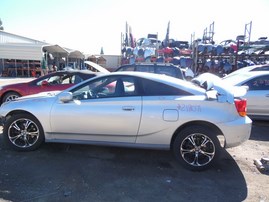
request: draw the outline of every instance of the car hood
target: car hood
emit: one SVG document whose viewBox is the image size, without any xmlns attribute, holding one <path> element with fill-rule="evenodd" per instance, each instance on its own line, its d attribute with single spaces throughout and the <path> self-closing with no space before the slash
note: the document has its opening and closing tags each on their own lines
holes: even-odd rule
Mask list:
<svg viewBox="0 0 269 202">
<path fill-rule="evenodd" d="M 25 96 L 17 98 L 14 100 L 9 102 L 5 102 L 1 105 L 0 110 L 0 116 L 5 116 L 12 111 L 17 110 L 23 110 L 31 112 L 33 111 L 46 110 L 44 109 L 48 110 L 50 107 L 52 102 L 54 102 L 56 98 L 57 94 L 58 94 L 62 91 L 50 91 L 48 92 L 44 92 L 36 94 Z"/>
<path fill-rule="evenodd" d="M 219 77 L 213 74 L 209 73 L 204 73 L 193 79 L 192 78 L 192 82 L 202 87 L 207 91 L 206 93 L 208 98 L 217 98 L 219 102 L 226 102 L 233 103 L 235 97 L 242 97 L 247 93 L 248 89 L 247 87 L 243 86 L 236 86 L 230 85 L 226 83 Z"/>
<path fill-rule="evenodd" d="M 11 89 L 19 87 L 26 86 L 30 83 L 28 82 L 20 82 L 22 83 L 17 83 L 4 85 L 0 86 L 1 90 L 2 89 L 8 88 Z"/>
<path fill-rule="evenodd" d="M 84 61 L 84 63 L 90 65 L 91 66 L 99 72 L 106 73 L 110 73 L 108 70 L 101 66 L 93 62 L 89 61 Z"/>
<path fill-rule="evenodd" d="M 60 93 L 62 91 L 46 91 L 48 92 L 43 92 L 35 94 L 25 96 L 16 98 L 16 100 L 22 100 L 35 98 L 48 97 L 53 97 Z"/>
</svg>

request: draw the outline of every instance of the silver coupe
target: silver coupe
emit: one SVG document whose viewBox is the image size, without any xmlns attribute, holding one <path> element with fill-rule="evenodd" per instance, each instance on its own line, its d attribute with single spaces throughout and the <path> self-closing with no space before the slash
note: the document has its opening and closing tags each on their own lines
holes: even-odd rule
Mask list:
<svg viewBox="0 0 269 202">
<path fill-rule="evenodd" d="M 171 150 L 174 154 L 176 159 L 184 166 L 193 170 L 202 170 L 211 166 L 217 161 L 223 147 L 233 147 L 239 145 L 250 137 L 252 122 L 246 115 L 246 100 L 239 98 L 244 94 L 243 91 L 234 91 L 227 87 L 209 85 L 207 90 L 185 81 L 164 75 L 138 72 L 115 72 L 95 77 L 60 92 L 49 92 L 22 97 L 2 105 L 0 109 L 0 114 L 3 124 L 3 134 L 5 142 L 13 149 L 24 151 L 29 151 L 37 149 L 44 142 L 71 143 L 142 148 L 163 149 Z"/>
</svg>

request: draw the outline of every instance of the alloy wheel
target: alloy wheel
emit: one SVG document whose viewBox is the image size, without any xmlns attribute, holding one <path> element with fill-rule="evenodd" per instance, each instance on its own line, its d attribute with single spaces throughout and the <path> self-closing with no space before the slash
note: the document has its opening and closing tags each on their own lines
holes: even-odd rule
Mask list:
<svg viewBox="0 0 269 202">
<path fill-rule="evenodd" d="M 193 133 L 195 134 L 191 134 L 184 139 L 180 147 L 180 153 L 184 161 L 193 166 L 197 167 L 204 166 L 211 162 L 215 155 L 215 146 L 212 140 L 207 136 L 203 134 L 197 133 Z"/>
<path fill-rule="evenodd" d="M 8 129 L 8 137 L 11 143 L 17 147 L 23 148 L 27 148 L 32 146 L 33 145 L 38 141 L 39 137 L 39 130 L 38 126 L 31 120 L 29 119 L 25 119 L 21 118 L 23 119 L 18 119 L 11 123 Z"/>
</svg>

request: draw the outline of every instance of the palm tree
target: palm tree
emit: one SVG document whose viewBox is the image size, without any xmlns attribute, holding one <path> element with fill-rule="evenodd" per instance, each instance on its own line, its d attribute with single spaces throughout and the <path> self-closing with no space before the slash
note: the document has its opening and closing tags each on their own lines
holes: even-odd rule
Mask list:
<svg viewBox="0 0 269 202">
<path fill-rule="evenodd" d="M 0 30 L 4 30 L 4 27 L 2 26 L 2 22 L 0 17 Z"/>
</svg>

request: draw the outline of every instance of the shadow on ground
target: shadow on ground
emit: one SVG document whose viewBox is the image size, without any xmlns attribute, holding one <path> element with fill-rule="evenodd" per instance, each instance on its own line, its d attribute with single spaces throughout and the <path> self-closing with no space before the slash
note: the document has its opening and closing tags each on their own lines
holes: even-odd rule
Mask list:
<svg viewBox="0 0 269 202">
<path fill-rule="evenodd" d="M 250 135 L 250 140 L 265 141 L 269 141 L 269 135 L 268 131 L 269 127 L 269 121 L 253 121 L 252 130 L 251 137 Z"/>
<path fill-rule="evenodd" d="M 8 149 L 3 145 L 2 136 L 0 133 L 0 200 L 17 201 L 86 201 L 179 201 L 243 201 L 247 196 L 247 186 L 243 175 L 233 158 L 226 152 L 224 152 L 221 162 L 215 167 L 209 170 L 201 172 L 195 172 L 189 171 L 181 167 L 175 160 L 172 154 L 168 151 L 161 151 L 92 146 L 80 145 L 58 144 L 45 144 L 39 150 L 32 152 L 16 152 Z"/>
</svg>

